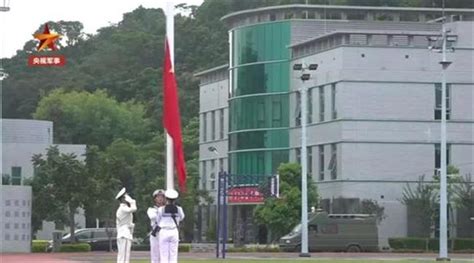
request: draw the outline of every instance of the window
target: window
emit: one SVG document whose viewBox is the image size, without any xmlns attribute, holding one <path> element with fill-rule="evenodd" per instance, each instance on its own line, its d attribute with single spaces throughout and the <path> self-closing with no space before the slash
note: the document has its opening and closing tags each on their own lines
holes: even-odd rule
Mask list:
<svg viewBox="0 0 474 263">
<path fill-rule="evenodd" d="M 435 120 L 441 120 L 441 107 L 442 99 L 441 101 L 442 95 L 442 87 L 441 83 L 436 83 L 435 86 L 435 111 L 434 109 Z M 450 84 L 446 84 L 446 120 L 450 120 L 451 106 L 451 97 L 450 99 L 451 94 L 450 89 L 451 91 L 451 86 Z"/>
<path fill-rule="evenodd" d="M 255 114 L 257 115 L 257 127 L 265 127 L 265 106 L 264 101 L 258 101 L 257 104 L 257 110 Z"/>
<path fill-rule="evenodd" d="M 334 82 L 331 87 L 331 99 L 332 115 L 332 119 L 337 119 L 336 99 L 336 85 Z"/>
<path fill-rule="evenodd" d="M 435 169 L 440 169 L 441 167 L 441 145 L 439 144 L 435 144 Z M 451 145 L 449 144 L 447 144 L 446 153 L 446 165 L 449 165 L 450 161 Z"/>
<path fill-rule="evenodd" d="M 400 13 L 400 21 L 411 21 L 418 22 L 419 20 L 419 15 L 416 13 Z"/>
<path fill-rule="evenodd" d="M 308 91 L 307 96 L 308 94 L 307 101 L 307 124 L 312 123 L 312 90 L 314 89 L 308 89 Z"/>
<path fill-rule="evenodd" d="M 360 12 L 351 12 L 347 14 L 347 20 L 365 20 L 366 15 L 364 14 L 366 13 Z"/>
<path fill-rule="evenodd" d="M 308 148 L 307 146 L 307 172 L 309 177 L 312 178 L 312 148 L 310 145 Z"/>
<path fill-rule="evenodd" d="M 78 233 L 74 236 L 79 240 L 84 240 L 91 239 L 92 237 L 92 232 L 88 231 L 84 231 L 79 233 Z"/>
<path fill-rule="evenodd" d="M 324 224 L 326 225 L 321 225 L 321 233 L 326 234 L 337 234 L 338 232 L 338 225 L 336 224 Z"/>
<path fill-rule="evenodd" d="M 220 139 L 224 139 L 224 124 L 225 126 L 224 121 L 224 109 L 220 109 L 220 117 L 219 115 L 220 121 L 219 119 L 220 126 L 219 137 Z"/>
<path fill-rule="evenodd" d="M 331 158 L 327 169 L 331 171 L 331 179 L 333 180 L 337 179 L 337 145 L 335 144 L 331 144 Z"/>
<path fill-rule="evenodd" d="M 219 172 L 225 171 L 224 170 L 224 158 L 220 158 L 219 161 Z"/>
<path fill-rule="evenodd" d="M 301 126 L 301 95 L 299 91 L 297 91 L 296 93 L 296 97 L 295 120 L 295 125 L 297 126 Z"/>
<path fill-rule="evenodd" d="M 94 239 L 108 239 L 108 236 L 106 232 L 104 231 L 96 231 L 98 232 L 94 232 Z"/>
<path fill-rule="evenodd" d="M 2 173 L 2 185 L 10 185 L 11 181 L 10 175 L 6 173 Z"/>
<path fill-rule="evenodd" d="M 321 86 L 319 89 L 319 118 L 321 122 L 324 121 L 325 110 L 324 97 L 325 96 L 324 91 L 324 86 Z"/>
<path fill-rule="evenodd" d="M 282 110 L 281 101 L 279 100 L 276 100 L 272 101 L 272 127 L 280 127 L 282 122 Z"/>
<path fill-rule="evenodd" d="M 210 190 L 215 190 L 216 173 L 215 172 L 215 161 L 214 159 L 209 162 L 211 162 L 210 181 L 211 185 L 210 186 Z"/>
<path fill-rule="evenodd" d="M 299 164 L 301 164 L 301 148 L 296 148 L 295 150 L 295 154 L 296 162 Z"/>
<path fill-rule="evenodd" d="M 207 178 L 207 172 L 206 161 L 203 161 L 202 164 L 202 173 L 201 180 L 202 190 L 206 190 Z"/>
<path fill-rule="evenodd" d="M 325 146 L 321 145 L 319 147 L 319 181 L 324 181 L 324 151 L 324 147 Z"/>
<path fill-rule="evenodd" d="M 202 122 L 203 128 L 202 135 L 203 133 L 202 138 L 203 142 L 206 142 L 207 140 L 207 115 L 208 114 L 204 113 L 202 115 Z"/>
<path fill-rule="evenodd" d="M 215 117 L 215 111 L 212 111 L 211 114 L 211 140 L 215 140 L 216 139 L 215 137 L 216 133 L 215 135 L 216 128 Z"/>
<path fill-rule="evenodd" d="M 11 181 L 12 185 L 21 185 L 22 178 L 21 171 L 21 167 L 12 167 L 11 170 L 12 178 L 11 176 Z"/>
</svg>

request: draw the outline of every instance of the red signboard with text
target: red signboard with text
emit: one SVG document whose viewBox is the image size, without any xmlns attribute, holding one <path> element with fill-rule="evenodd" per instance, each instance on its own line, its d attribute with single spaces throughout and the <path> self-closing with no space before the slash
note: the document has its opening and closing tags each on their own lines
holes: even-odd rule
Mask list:
<svg viewBox="0 0 474 263">
<path fill-rule="evenodd" d="M 61 55 L 30 55 L 28 59 L 28 65 L 31 66 L 64 66 L 66 62 L 66 60 L 65 56 Z"/>
<path fill-rule="evenodd" d="M 264 195 L 259 191 L 259 187 L 257 186 L 245 186 L 239 187 L 241 186 L 237 187 L 234 187 L 229 189 L 227 194 L 228 198 L 228 203 L 231 204 L 260 204 L 264 203 Z"/>
</svg>

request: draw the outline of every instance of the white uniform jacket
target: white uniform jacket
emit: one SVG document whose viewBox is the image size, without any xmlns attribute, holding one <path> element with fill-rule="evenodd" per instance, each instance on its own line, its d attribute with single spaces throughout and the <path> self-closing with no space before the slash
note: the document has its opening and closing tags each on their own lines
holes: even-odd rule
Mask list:
<svg viewBox="0 0 474 263">
<path fill-rule="evenodd" d="M 156 219 L 159 207 L 156 206 L 150 207 L 147 209 L 147 214 L 150 220 L 150 222 L 152 230 L 155 228 L 156 224 Z"/>
<path fill-rule="evenodd" d="M 171 214 L 167 213 L 165 213 L 165 206 L 162 207 L 158 208 L 158 210 L 156 218 L 156 224 L 161 227 L 159 228 L 166 229 L 172 229 L 176 228 L 176 225 L 171 216 Z M 177 213 L 175 218 L 178 225 L 183 220 L 185 216 L 183 210 L 180 206 L 177 206 L 177 209 L 178 213 Z"/>
<path fill-rule="evenodd" d="M 117 235 L 117 239 L 122 238 L 126 238 L 132 240 L 133 240 L 133 231 L 134 227 L 133 218 L 133 212 L 137 211 L 136 201 L 133 199 L 129 198 L 127 201 L 130 203 L 130 207 L 123 203 L 121 203 L 116 213 L 116 221 Z"/>
</svg>

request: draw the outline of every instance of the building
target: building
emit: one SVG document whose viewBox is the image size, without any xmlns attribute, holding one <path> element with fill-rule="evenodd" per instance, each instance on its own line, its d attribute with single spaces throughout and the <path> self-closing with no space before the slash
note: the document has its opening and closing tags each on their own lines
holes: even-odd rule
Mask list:
<svg viewBox="0 0 474 263">
<path fill-rule="evenodd" d="M 10 119 L 1 119 L 2 135 L 2 147 L 1 152 L 2 162 L 1 166 L 2 174 L 2 188 L 1 205 L 2 209 L 1 220 L 1 227 L 2 233 L 1 237 L 2 243 L 2 251 L 9 252 L 29 252 L 31 240 L 31 206 L 32 196 L 31 187 L 24 185 L 25 179 L 31 178 L 34 174 L 34 168 L 31 160 L 34 154 L 45 154 L 47 149 L 53 145 L 53 123 L 49 121 Z M 57 144 L 61 153 L 75 153 L 80 159 L 84 158 L 86 147 L 85 145 L 75 145 Z M 37 239 L 52 239 L 52 233 L 56 227 L 53 222 L 43 222 L 43 228 L 35 234 Z M 85 218 L 82 212 L 75 217 L 79 228 L 85 227 Z M 21 220 L 21 227 L 17 228 L 20 224 L 17 220 Z"/>
<path fill-rule="evenodd" d="M 430 51 L 427 47 L 433 44 L 429 39 L 440 35 L 442 10 L 431 8 L 409 8 L 305 5 L 289 5 L 246 10 L 226 15 L 221 19 L 229 26 L 229 65 L 224 65 L 196 74 L 200 79 L 200 114 L 201 118 L 200 159 L 202 188 L 215 192 L 209 176 L 218 172 L 217 162 L 224 159 L 223 168 L 235 174 L 273 174 L 281 162 L 299 162 L 301 133 L 300 90 L 303 84 L 308 88 L 308 174 L 316 184 L 322 197 L 320 205 L 323 209 L 336 213 L 353 213 L 363 199 L 375 200 L 385 209 L 386 217 L 379 226 L 380 247 L 388 247 L 387 238 L 411 235 L 407 225 L 407 209 L 400 201 L 405 186 L 416 182 L 421 174 L 431 178 L 440 163 L 439 136 L 440 132 L 441 78 L 440 54 Z M 445 9 L 449 30 L 449 43 L 456 51 L 448 54 L 448 59 L 454 62 L 447 70 L 448 96 L 448 162 L 458 167 L 462 175 L 474 172 L 474 108 L 473 50 L 474 9 Z M 238 216 L 231 216 L 234 226 L 240 217 L 247 227 L 247 242 L 255 242 L 256 227 L 252 227 L 248 206 Z M 293 64 L 319 64 L 309 80 L 302 82 L 301 71 L 292 71 Z M 217 135 L 223 122 L 224 136 Z M 217 148 L 217 155 L 209 151 L 209 147 Z M 451 233 L 456 236 L 456 228 Z"/>
</svg>

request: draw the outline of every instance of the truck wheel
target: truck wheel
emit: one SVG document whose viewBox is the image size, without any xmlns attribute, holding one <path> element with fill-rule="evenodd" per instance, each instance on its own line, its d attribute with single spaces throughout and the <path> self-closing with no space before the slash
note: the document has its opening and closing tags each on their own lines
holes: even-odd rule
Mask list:
<svg viewBox="0 0 474 263">
<path fill-rule="evenodd" d="M 357 245 L 349 245 L 346 250 L 348 252 L 353 253 L 357 253 L 361 252 L 361 248 Z"/>
</svg>

